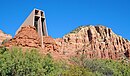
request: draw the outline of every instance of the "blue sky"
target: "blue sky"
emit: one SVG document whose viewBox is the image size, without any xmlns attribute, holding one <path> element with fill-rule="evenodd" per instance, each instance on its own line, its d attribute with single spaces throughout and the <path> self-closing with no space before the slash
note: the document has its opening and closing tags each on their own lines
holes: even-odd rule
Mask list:
<svg viewBox="0 0 130 76">
<path fill-rule="evenodd" d="M 54 38 L 62 37 L 64 35 L 68 33 L 77 27 L 81 25 L 86 25 L 90 24 L 94 25 L 101 24 L 106 26 L 112 29 L 115 33 L 124 37 L 130 40 L 130 0 L 0 0 L 0 29 L 4 31 L 5 33 L 10 34 L 13 36 L 14 36 L 16 31 L 22 23 L 34 8 L 38 8 L 39 9 L 44 10 L 46 16 L 47 22 L 47 26 L 50 37 L 51 36 Z"/>
</svg>

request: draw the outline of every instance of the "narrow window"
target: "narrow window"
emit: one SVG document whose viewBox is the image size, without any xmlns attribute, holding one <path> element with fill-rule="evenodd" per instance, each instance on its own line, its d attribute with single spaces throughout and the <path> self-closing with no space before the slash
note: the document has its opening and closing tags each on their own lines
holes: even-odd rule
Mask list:
<svg viewBox="0 0 130 76">
<path fill-rule="evenodd" d="M 38 23 L 39 17 L 35 16 L 34 21 L 34 25 L 36 29 L 37 32 L 38 30 Z"/>
<path fill-rule="evenodd" d="M 42 30 L 43 36 L 45 36 L 45 29 L 44 22 L 44 18 L 41 18 Z"/>
<path fill-rule="evenodd" d="M 41 13 L 42 18 L 44 16 L 42 10 Z"/>
<path fill-rule="evenodd" d="M 36 10 L 35 11 L 35 15 L 38 15 L 38 12 L 40 11 Z"/>
</svg>

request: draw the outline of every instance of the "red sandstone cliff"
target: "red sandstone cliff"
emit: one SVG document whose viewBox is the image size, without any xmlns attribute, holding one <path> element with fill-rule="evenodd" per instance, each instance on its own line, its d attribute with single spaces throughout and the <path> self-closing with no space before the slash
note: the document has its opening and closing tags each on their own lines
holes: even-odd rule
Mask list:
<svg viewBox="0 0 130 76">
<path fill-rule="evenodd" d="M 128 57 L 129 59 L 130 55 L 129 56 L 130 48 L 130 42 L 126 39 L 122 38 L 122 37 L 115 34 L 111 29 L 104 26 L 84 26 L 80 27 L 71 32 L 63 37 L 64 38 L 60 40 L 56 40 L 57 44 L 58 44 L 62 47 L 59 49 L 66 53 L 66 55 L 67 55 L 71 56 L 72 54 L 76 55 L 77 53 L 77 55 L 82 54 L 86 55 L 87 58 L 102 58 L 115 59 L 119 59 L 124 57 Z"/>
<path fill-rule="evenodd" d="M 41 52 L 46 53 L 50 53 L 52 54 L 54 58 L 62 58 L 66 59 L 72 56 L 78 56 L 82 54 L 83 54 L 88 58 L 93 58 L 116 59 L 120 59 L 125 57 L 129 58 L 130 56 L 130 42 L 126 39 L 122 38 L 122 37 L 117 35 L 114 33 L 113 33 L 111 29 L 104 26 L 83 26 L 78 28 L 66 35 L 62 38 L 56 39 L 54 39 L 48 36 L 49 37 L 44 36 L 43 39 L 44 48 L 41 48 Z M 5 46 L 15 46 L 32 47 L 37 47 L 35 48 L 41 47 L 40 38 L 37 33 L 34 27 L 30 26 L 25 26 L 27 27 L 23 27 L 15 37 L 7 43 L 5 43 Z"/>
</svg>

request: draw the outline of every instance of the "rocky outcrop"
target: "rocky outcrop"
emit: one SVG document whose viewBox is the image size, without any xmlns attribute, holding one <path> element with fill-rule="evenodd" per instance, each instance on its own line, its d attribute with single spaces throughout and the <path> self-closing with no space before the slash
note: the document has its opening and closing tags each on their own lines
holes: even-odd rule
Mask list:
<svg viewBox="0 0 130 76">
<path fill-rule="evenodd" d="M 40 40 L 41 40 L 38 34 L 37 33 L 35 28 L 31 26 L 25 26 L 27 27 L 22 27 L 21 29 L 15 37 L 8 42 L 4 44 L 6 47 L 16 46 L 29 47 L 33 47 L 37 48 L 41 46 Z"/>
<path fill-rule="evenodd" d="M 11 35 L 7 34 L 6 34 L 2 31 L 0 29 L 0 45 L 3 44 L 1 43 L 9 40 L 13 37 Z"/>
<path fill-rule="evenodd" d="M 40 48 L 42 53 L 46 54 L 47 53 L 51 53 L 53 57 L 57 59 L 61 58 L 63 59 L 67 59 L 73 56 L 78 56 L 83 55 L 87 57 L 85 58 L 94 58 L 111 59 L 115 59 L 130 58 L 130 42 L 126 39 L 122 38 L 122 37 L 115 34 L 111 29 L 104 26 L 82 26 L 74 30 L 68 34 L 61 38 L 54 39 L 48 36 L 43 36 L 43 42 L 44 48 L 41 48 L 41 42 L 40 44 L 41 39 L 36 31 L 36 30 L 34 27 L 30 26 L 25 26 L 27 27 L 22 27 L 22 28 L 14 38 L 9 41 L 10 42 L 5 43 L 5 46 L 10 47 L 10 46 L 14 46 L 31 47 Z"/>
<path fill-rule="evenodd" d="M 57 45 L 55 39 L 51 38 L 53 37 L 47 36 L 43 36 L 43 42 L 44 48 L 43 49 L 48 52 L 56 51 L 54 52 L 58 51 L 57 52 L 61 49 L 58 48 L 61 47 Z"/>
<path fill-rule="evenodd" d="M 56 39 L 57 44 L 60 46 L 60 50 L 65 54 L 68 56 L 84 54 L 87 58 L 96 58 L 113 59 L 120 59 L 125 57 L 129 58 L 130 56 L 130 42 L 126 39 L 122 38 L 122 37 L 115 34 L 111 29 L 104 26 L 83 26 L 78 28 L 66 35 L 61 39 Z"/>
</svg>

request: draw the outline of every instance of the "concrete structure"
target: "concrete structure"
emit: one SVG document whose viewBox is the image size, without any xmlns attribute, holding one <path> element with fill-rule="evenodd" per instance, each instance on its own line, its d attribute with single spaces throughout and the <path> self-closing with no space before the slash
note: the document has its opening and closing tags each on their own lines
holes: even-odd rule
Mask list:
<svg viewBox="0 0 130 76">
<path fill-rule="evenodd" d="M 41 40 L 42 47 L 44 47 L 43 44 L 43 38 L 42 37 L 44 36 L 48 36 L 48 34 L 46 24 L 45 14 L 44 11 L 38 9 L 34 9 L 31 13 L 26 19 L 24 22 L 17 31 L 16 34 L 20 31 L 21 27 L 22 27 L 30 25 L 35 27 L 37 32 L 38 32 L 39 36 L 41 36 Z"/>
</svg>

